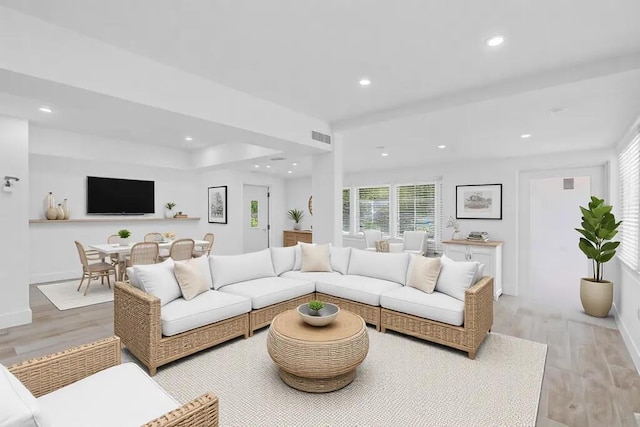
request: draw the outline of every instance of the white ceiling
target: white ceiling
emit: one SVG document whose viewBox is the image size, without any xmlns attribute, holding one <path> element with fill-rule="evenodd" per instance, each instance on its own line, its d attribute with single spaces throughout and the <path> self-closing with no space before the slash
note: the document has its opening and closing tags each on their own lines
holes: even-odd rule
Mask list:
<svg viewBox="0 0 640 427">
<path fill-rule="evenodd" d="M 318 0 L 221 1 L 213 0 L 109 0 L 0 0 L 0 4 L 248 93 L 329 121 L 346 136 L 345 165 L 348 171 L 399 167 L 463 158 L 506 157 L 612 146 L 640 113 L 640 3 L 636 0 L 538 0 L 450 1 Z M 133 104 L 116 114 L 116 103 L 113 108 L 84 106 L 56 122 L 45 124 L 107 136 L 184 148 L 183 128 L 196 129 L 209 144 L 228 143 L 235 136 L 213 126 L 159 110 L 145 120 L 134 120 L 148 115 Z M 0 101 L 0 113 L 21 105 L 6 83 Z M 490 50 L 483 41 L 495 34 L 505 35 L 505 45 Z M 356 82 L 365 75 L 373 81 L 370 87 L 362 88 Z M 377 146 L 386 146 L 390 157 L 380 158 Z M 568 110 L 552 115 L 550 109 L 561 106 Z M 521 133 L 532 133 L 532 139 L 520 140 Z M 289 161 L 301 153 L 285 153 Z M 27 101 L 39 98 L 33 89 Z M 434 148 L 440 143 L 448 145 L 444 151 Z M 64 103 L 65 93 L 59 92 L 58 101 Z M 308 166 L 308 159 L 295 158 Z"/>
</svg>

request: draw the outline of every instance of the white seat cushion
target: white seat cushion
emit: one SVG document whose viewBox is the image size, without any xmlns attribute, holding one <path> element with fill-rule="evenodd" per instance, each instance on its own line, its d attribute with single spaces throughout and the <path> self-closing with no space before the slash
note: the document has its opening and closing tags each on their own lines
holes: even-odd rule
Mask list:
<svg viewBox="0 0 640 427">
<path fill-rule="evenodd" d="M 251 311 L 251 301 L 247 298 L 217 291 L 209 290 L 188 301 L 182 298 L 177 299 L 166 305 L 161 308 L 162 333 L 166 336 L 175 335 L 202 326 L 207 325 Z"/>
<path fill-rule="evenodd" d="M 316 290 L 323 293 L 334 296 L 374 306 L 380 306 L 380 296 L 383 292 L 402 287 L 400 284 L 390 281 L 355 275 L 340 275 L 316 282 Z"/>
<path fill-rule="evenodd" d="M 430 294 L 421 291 L 412 287 L 407 286 L 389 291 L 382 294 L 380 299 L 381 307 L 404 313 L 457 326 L 462 326 L 464 319 L 464 302 L 443 293 L 436 291 Z"/>
<path fill-rule="evenodd" d="M 0 426 L 19 427 L 47 427 L 52 425 L 37 400 L 27 388 L 4 366 L 0 364 Z"/>
<path fill-rule="evenodd" d="M 335 272 L 308 272 L 294 271 L 290 271 L 282 274 L 280 277 L 290 278 L 297 279 L 314 282 L 315 283 L 322 280 L 330 280 L 331 277 L 338 276 L 342 276 L 342 274 Z"/>
<path fill-rule="evenodd" d="M 410 258 L 409 254 L 403 253 L 385 253 L 371 252 L 352 248 L 348 271 L 348 275 L 356 275 L 391 281 L 404 285 L 406 281 L 407 270 Z"/>
<path fill-rule="evenodd" d="M 308 294 L 312 293 L 316 290 L 313 281 L 279 277 L 265 278 L 238 283 L 221 288 L 221 292 L 225 292 L 250 298 L 253 310 L 262 308 Z"/>
<path fill-rule="evenodd" d="M 275 277 L 274 267 L 272 261 L 270 249 L 266 249 L 261 251 L 238 255 L 220 256 L 210 256 L 209 259 L 214 289 L 217 290 L 224 286 L 250 280 L 268 277 Z"/>
<path fill-rule="evenodd" d="M 179 403 L 137 366 L 131 362 L 109 368 L 36 399 L 46 413 L 53 427 L 87 427 L 139 426 L 179 407 Z"/>
</svg>

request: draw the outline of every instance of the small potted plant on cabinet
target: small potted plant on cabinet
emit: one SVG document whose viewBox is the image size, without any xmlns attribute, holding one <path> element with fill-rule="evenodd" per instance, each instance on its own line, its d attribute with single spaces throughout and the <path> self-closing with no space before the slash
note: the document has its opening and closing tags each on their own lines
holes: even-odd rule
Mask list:
<svg viewBox="0 0 640 427">
<path fill-rule="evenodd" d="M 120 229 L 117 234 L 120 238 L 120 245 L 123 246 L 127 246 L 129 243 L 129 237 L 131 236 L 131 232 L 129 230 L 125 229 Z"/>
<path fill-rule="evenodd" d="M 588 259 L 592 260 L 593 272 L 593 278 L 581 278 L 580 296 L 583 307 L 586 313 L 595 317 L 606 317 L 611 309 L 613 298 L 613 283 L 603 279 L 604 264 L 612 259 L 620 242 L 609 242 L 617 233 L 617 229 L 623 221 L 616 222 L 615 217 L 611 212 L 612 206 L 605 204 L 604 200 L 592 196 L 587 208 L 580 207 L 582 214 L 582 228 L 575 228 L 582 236 L 579 242 L 579 247 Z"/>
<path fill-rule="evenodd" d="M 300 222 L 304 216 L 304 212 L 302 210 L 292 209 L 288 211 L 288 217 L 294 221 L 294 227 L 293 225 L 294 230 L 300 230 L 301 228 Z"/>
<path fill-rule="evenodd" d="M 173 202 L 169 202 L 164 205 L 165 209 L 165 218 L 169 219 L 172 218 L 173 218 L 174 214 L 173 213 L 173 209 L 176 205 L 177 204 Z"/>
</svg>

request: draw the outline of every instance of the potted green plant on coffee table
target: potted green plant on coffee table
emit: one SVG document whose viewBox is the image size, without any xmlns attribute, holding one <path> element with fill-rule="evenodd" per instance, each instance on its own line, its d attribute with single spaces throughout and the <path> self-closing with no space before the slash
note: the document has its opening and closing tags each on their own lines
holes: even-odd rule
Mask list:
<svg viewBox="0 0 640 427">
<path fill-rule="evenodd" d="M 613 298 L 613 282 L 603 279 L 604 264 L 612 259 L 620 242 L 612 242 L 622 221 L 617 222 L 612 212 L 612 206 L 606 205 L 603 199 L 592 196 L 587 208 L 580 207 L 582 214 L 582 228 L 575 228 L 582 236 L 579 242 L 579 247 L 588 259 L 592 260 L 593 278 L 581 278 L 580 296 L 583 307 L 586 313 L 595 317 L 606 317 L 611 309 Z"/>
</svg>

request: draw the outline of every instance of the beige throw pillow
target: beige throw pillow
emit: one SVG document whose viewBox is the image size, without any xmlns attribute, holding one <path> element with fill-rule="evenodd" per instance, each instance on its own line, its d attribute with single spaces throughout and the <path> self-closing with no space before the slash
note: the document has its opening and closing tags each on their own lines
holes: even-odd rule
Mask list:
<svg viewBox="0 0 640 427">
<path fill-rule="evenodd" d="M 330 261 L 330 244 L 317 245 L 307 244 L 301 244 L 302 263 L 301 270 L 303 272 L 331 272 Z"/>
<path fill-rule="evenodd" d="M 190 300 L 194 298 L 198 295 L 208 290 L 210 286 L 197 261 L 200 258 L 194 258 L 194 259 L 183 261 L 176 261 L 174 267 L 174 273 L 180 287 L 184 300 Z"/>
<path fill-rule="evenodd" d="M 422 256 L 416 256 L 414 261 L 413 268 L 408 284 L 410 286 L 427 293 L 433 293 L 436 286 L 437 281 L 441 268 L 441 262 L 440 258 L 430 258 Z"/>
</svg>

